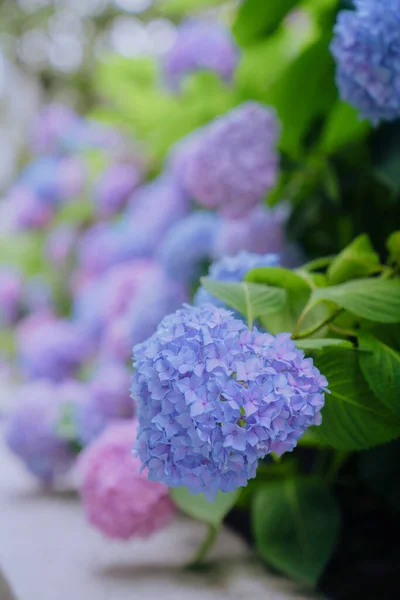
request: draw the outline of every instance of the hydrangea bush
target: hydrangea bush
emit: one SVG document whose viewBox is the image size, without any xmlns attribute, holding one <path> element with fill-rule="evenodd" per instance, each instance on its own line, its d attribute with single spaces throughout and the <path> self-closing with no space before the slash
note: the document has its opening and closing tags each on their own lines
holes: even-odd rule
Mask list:
<svg viewBox="0 0 400 600">
<path fill-rule="evenodd" d="M 376 531 L 386 530 L 381 514 L 396 522 L 400 425 L 400 232 L 398 153 L 400 8 L 398 0 L 339 2 L 261 2 L 249 0 L 227 6 L 224 27 L 216 15 L 194 21 L 185 17 L 197 0 L 167 8 L 180 23 L 174 43 L 158 61 L 115 59 L 98 67 L 93 81 L 102 100 L 84 117 L 54 101 L 35 118 L 19 173 L 0 201 L 0 353 L 2 381 L 12 381 L 14 393 L 4 407 L 6 444 L 40 483 L 53 487 L 79 467 L 81 496 L 88 521 L 111 538 L 146 537 L 168 523 L 176 508 L 209 524 L 209 533 L 196 559 L 203 560 L 225 517 L 247 534 L 266 563 L 304 584 L 317 585 L 330 598 L 343 570 L 366 575 L 356 579 L 357 591 L 369 588 L 373 569 L 359 568 L 352 549 L 360 547 L 355 513 L 373 515 Z M 362 521 L 366 552 L 379 545 Z"/>
</svg>

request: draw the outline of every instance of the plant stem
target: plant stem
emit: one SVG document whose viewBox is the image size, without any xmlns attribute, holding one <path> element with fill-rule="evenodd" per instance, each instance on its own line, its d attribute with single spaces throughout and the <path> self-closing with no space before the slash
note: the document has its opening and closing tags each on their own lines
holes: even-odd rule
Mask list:
<svg viewBox="0 0 400 600">
<path fill-rule="evenodd" d="M 198 566 L 203 562 L 214 543 L 218 535 L 219 531 L 219 527 L 213 525 L 209 525 L 206 536 L 198 551 L 188 567 L 192 568 Z"/>
<path fill-rule="evenodd" d="M 246 284 L 243 284 L 245 298 L 246 304 L 247 319 L 248 323 L 248 327 L 251 331 L 253 328 L 253 318 L 250 295 L 248 288 Z"/>
<path fill-rule="evenodd" d="M 292 336 L 293 340 L 306 338 L 317 332 L 325 326 L 334 320 L 344 309 L 338 309 L 334 314 L 329 316 L 323 321 L 317 325 L 302 332 L 297 333 L 295 332 Z M 300 318 L 299 321 L 300 323 Z"/>
</svg>

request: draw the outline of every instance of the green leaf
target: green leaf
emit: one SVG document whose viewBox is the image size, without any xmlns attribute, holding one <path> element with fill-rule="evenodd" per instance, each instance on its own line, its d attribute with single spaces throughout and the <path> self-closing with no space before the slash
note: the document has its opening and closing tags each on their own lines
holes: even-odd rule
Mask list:
<svg viewBox="0 0 400 600">
<path fill-rule="evenodd" d="M 283 126 L 283 133 L 279 144 L 281 149 L 292 157 L 303 160 L 303 143 L 310 127 L 328 112 L 336 100 L 337 92 L 334 83 L 334 63 L 329 51 L 330 35 L 320 39 L 311 45 L 294 61 L 283 71 L 281 76 L 268 89 L 265 95 L 265 102 L 275 107 L 277 111 Z M 293 101 L 296 97 L 296 110 L 293 110 Z"/>
<path fill-rule="evenodd" d="M 283 331 L 293 331 L 298 319 L 308 300 L 311 294 L 311 288 L 305 279 L 293 271 L 278 267 L 260 268 L 254 269 L 247 274 L 245 280 L 253 285 L 256 284 L 262 284 L 266 286 L 273 286 L 276 288 L 283 288 L 286 292 L 286 299 L 280 310 L 272 315 L 268 315 L 266 311 L 262 314 L 262 323 L 271 333 L 276 334 Z"/>
<path fill-rule="evenodd" d="M 350 105 L 344 102 L 338 101 L 329 116 L 327 120 L 321 140 L 321 144 L 323 152 L 331 154 L 336 152 L 351 143 L 357 141 L 366 137 L 371 129 L 371 126 L 368 121 L 360 119 L 358 111 Z"/>
<path fill-rule="evenodd" d="M 325 351 L 315 358 L 316 365 L 328 380 L 328 388 L 331 393 L 325 396 L 325 406 L 322 411 L 322 424 L 318 427 L 311 429 L 321 441 L 337 449 L 347 451 L 364 449 L 382 444 L 391 440 L 400 435 L 400 420 L 380 402 L 372 392 L 364 378 L 358 363 L 358 357 L 356 353 L 331 349 Z"/>
<path fill-rule="evenodd" d="M 338 285 L 314 290 L 309 303 L 311 307 L 318 302 L 323 300 L 330 301 L 362 318 L 380 323 L 396 323 L 400 322 L 400 280 L 390 280 L 371 278 L 351 281 Z"/>
<path fill-rule="evenodd" d="M 252 516 L 252 526 L 256 545 L 262 557 L 275 568 L 295 579 L 312 585 L 316 584 L 333 552 L 337 541 L 340 524 L 340 514 L 334 498 L 325 484 L 318 478 L 296 477 L 268 483 L 257 491 L 254 498 Z"/>
<path fill-rule="evenodd" d="M 336 338 L 310 338 L 306 339 L 300 340 L 295 340 L 295 344 L 299 349 L 307 351 L 320 350 L 331 347 L 337 347 L 347 349 L 353 349 L 352 343 L 347 340 Z"/>
<path fill-rule="evenodd" d="M 251 43 L 264 36 L 272 32 L 281 22 L 288 12 L 298 4 L 300 0 L 246 0 L 240 6 L 236 20 L 232 28 L 234 34 L 239 44 L 244 45 Z"/>
<path fill-rule="evenodd" d="M 286 296 L 283 290 L 258 284 L 242 282 L 243 283 L 228 283 L 216 281 L 208 278 L 202 278 L 201 283 L 208 291 L 218 298 L 222 300 L 231 307 L 236 309 L 246 317 L 250 314 L 253 319 L 269 312 L 274 312 L 280 309 L 284 305 Z"/>
<path fill-rule="evenodd" d="M 339 254 L 329 267 L 327 273 L 330 284 L 339 284 L 351 279 L 368 276 L 376 271 L 380 264 L 379 256 L 374 250 L 368 235 L 364 234 L 359 236 Z"/>
<path fill-rule="evenodd" d="M 171 496 L 174 502 L 178 507 L 182 511 L 189 516 L 197 520 L 204 522 L 217 528 L 235 504 L 239 494 L 238 490 L 228 493 L 218 492 L 214 502 L 208 501 L 203 494 L 192 495 L 185 487 L 175 488 L 170 490 Z"/>
<path fill-rule="evenodd" d="M 379 399 L 390 409 L 400 417 L 400 353 L 385 344 L 371 335 L 360 333 L 359 338 L 360 348 L 369 351 L 360 353 L 359 359 L 362 372 L 370 387 Z"/>
<path fill-rule="evenodd" d="M 394 231 L 390 236 L 387 241 L 387 247 L 389 251 L 390 255 L 390 260 L 400 265 L 400 231 Z"/>
<path fill-rule="evenodd" d="M 227 0 L 164 0 L 160 7 L 158 9 L 161 13 L 168 16 L 177 17 L 184 15 L 188 12 L 193 12 L 210 8 L 222 4 Z"/>
<path fill-rule="evenodd" d="M 73 403 L 66 403 L 61 409 L 60 417 L 57 423 L 56 430 L 58 436 L 63 439 L 72 442 L 76 440 L 77 436 L 76 432 L 76 428 L 75 407 Z"/>
</svg>

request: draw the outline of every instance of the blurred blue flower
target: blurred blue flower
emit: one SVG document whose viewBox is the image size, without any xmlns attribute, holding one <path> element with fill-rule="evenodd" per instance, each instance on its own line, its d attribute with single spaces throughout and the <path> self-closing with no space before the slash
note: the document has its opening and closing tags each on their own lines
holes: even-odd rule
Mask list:
<svg viewBox="0 0 400 600">
<path fill-rule="evenodd" d="M 96 184 L 94 192 L 94 200 L 98 214 L 102 217 L 110 217 L 121 210 L 126 203 L 129 197 L 134 191 L 141 181 L 142 175 L 138 167 L 133 164 L 123 163 L 111 165 L 111 166 L 102 173 Z"/>
<path fill-rule="evenodd" d="M 84 387 L 77 383 L 69 382 L 61 386 L 57 386 L 48 381 L 36 381 L 22 386 L 16 399 L 15 410 L 8 418 L 5 429 L 5 439 L 10 450 L 22 460 L 29 471 L 43 483 L 48 485 L 52 484 L 57 477 L 66 473 L 74 463 L 75 455 L 69 440 L 63 437 L 58 429 L 63 415 L 63 409 L 85 401 L 85 394 Z"/>
<path fill-rule="evenodd" d="M 307 428 L 321 423 L 320 411 L 324 404 L 324 391 L 328 382 L 314 366 L 312 359 L 305 359 L 303 352 L 297 350 L 289 334 L 281 334 L 276 337 L 249 330 L 242 321 L 236 319 L 226 310 L 210 305 L 203 305 L 197 308 L 187 306 L 164 319 L 153 336 L 145 342 L 134 347 L 134 374 L 132 386 L 132 397 L 137 400 L 139 425 L 136 449 L 144 467 L 148 468 L 149 479 L 162 482 L 171 487 L 185 486 L 193 493 L 203 492 L 212 500 L 218 490 L 227 492 L 246 485 L 249 479 L 255 476 L 259 459 L 272 452 L 280 456 L 285 452 L 292 451 Z"/>
<path fill-rule="evenodd" d="M 195 212 L 176 223 L 169 231 L 159 247 L 157 257 L 170 278 L 188 284 L 197 280 L 201 274 L 205 263 L 213 259 L 215 245 L 220 225 L 220 220 L 216 214 L 209 212 Z"/>
<path fill-rule="evenodd" d="M 339 13 L 335 28 L 331 50 L 337 64 L 337 74 L 336 78 L 342 99 L 353 105 L 359 112 L 361 117 L 368 119 L 376 125 L 381 121 L 391 121 L 400 117 L 400 0 L 354 0 L 356 11 L 343 11 Z"/>
</svg>

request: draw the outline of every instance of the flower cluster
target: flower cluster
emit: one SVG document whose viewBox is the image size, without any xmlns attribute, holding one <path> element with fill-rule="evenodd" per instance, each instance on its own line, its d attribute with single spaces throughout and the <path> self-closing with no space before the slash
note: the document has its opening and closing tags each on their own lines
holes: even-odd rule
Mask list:
<svg viewBox="0 0 400 600">
<path fill-rule="evenodd" d="M 194 135 L 187 147 L 187 156 L 177 158 L 178 163 L 177 170 L 180 174 L 185 188 L 200 204 L 207 208 L 216 208 L 227 218 L 239 218 L 244 216 L 259 204 L 276 182 L 278 169 L 278 158 L 276 147 L 279 130 L 278 121 L 273 110 L 256 102 L 249 101 L 216 120 Z M 181 150 L 185 155 L 185 146 Z"/>
<path fill-rule="evenodd" d="M 203 305 L 197 308 L 187 306 L 164 319 L 151 339 L 133 348 L 135 372 L 132 387 L 132 395 L 138 402 L 139 429 L 136 450 L 151 480 L 163 482 L 171 487 L 186 486 L 193 493 L 203 492 L 211 499 L 218 490 L 228 492 L 245 485 L 255 474 L 259 459 L 270 453 L 282 454 L 292 450 L 309 426 L 321 423 L 320 411 L 324 404 L 324 391 L 328 383 L 314 365 L 312 359 L 305 359 L 303 352 L 297 350 L 289 334 L 281 334 L 276 337 L 249 330 L 242 321 L 235 319 L 230 312 L 212 305 Z"/>
<path fill-rule="evenodd" d="M 177 38 L 174 45 L 165 57 L 163 68 L 167 85 L 173 89 L 178 88 L 186 75 L 198 71 L 211 71 L 216 73 L 225 81 L 231 81 L 237 65 L 239 57 L 238 49 L 230 32 L 217 23 L 191 20 L 186 22 L 179 27 Z"/>
<path fill-rule="evenodd" d="M 110 538 L 114 538 L 126 540 L 135 536 L 145 538 L 165 526 L 176 512 L 167 490 L 163 484 L 149 481 L 141 469 L 141 462 L 132 455 L 131 449 L 136 437 L 136 421 L 113 425 L 90 447 L 81 455 L 78 465 L 81 480 L 80 491 L 86 516 L 89 522 Z"/>
<path fill-rule="evenodd" d="M 68 439 L 63 436 L 59 430 L 60 421 L 62 414 L 62 410 L 70 405 L 80 404 L 86 399 L 84 387 L 74 382 L 67 382 L 59 387 L 49 381 L 36 381 L 22 386 L 15 401 L 15 410 L 9 417 L 6 423 L 5 434 L 6 442 L 11 451 L 21 459 L 27 468 L 38 480 L 47 485 L 51 485 L 58 477 L 64 475 L 73 465 L 75 458 L 75 453 Z"/>
<path fill-rule="evenodd" d="M 400 117 L 400 86 L 399 73 L 400 51 L 400 0 L 355 0 L 356 11 L 343 11 L 339 13 L 331 49 L 337 64 L 337 82 L 342 98 L 357 108 L 361 116 L 376 124 L 382 121 L 391 121 Z"/>
</svg>

